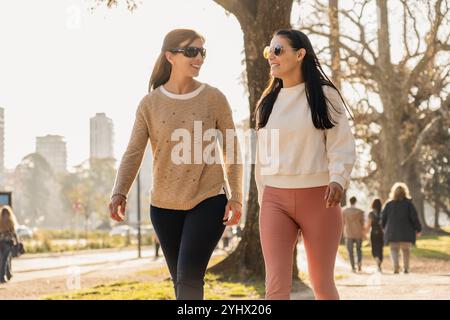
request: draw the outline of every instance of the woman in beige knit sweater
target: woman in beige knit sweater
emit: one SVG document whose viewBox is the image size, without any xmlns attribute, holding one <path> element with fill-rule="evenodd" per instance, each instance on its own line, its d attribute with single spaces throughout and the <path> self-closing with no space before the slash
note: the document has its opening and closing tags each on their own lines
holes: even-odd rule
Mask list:
<svg viewBox="0 0 450 320">
<path fill-rule="evenodd" d="M 150 216 L 171 274 L 177 299 L 203 299 L 204 276 L 208 262 L 226 226 L 237 224 L 240 218 L 242 205 L 242 167 L 231 109 L 224 95 L 216 88 L 193 79 L 198 75 L 205 58 L 204 38 L 194 30 L 178 29 L 166 34 L 159 58 L 156 62 L 151 76 L 149 92 L 141 101 L 137 109 L 135 122 L 128 146 L 123 156 L 116 178 L 109 207 L 112 220 L 123 221 L 128 193 L 140 166 L 149 139 L 153 153 L 153 186 L 151 192 Z M 226 163 L 220 160 L 220 150 Z M 222 142 L 222 148 L 216 147 Z"/>
</svg>

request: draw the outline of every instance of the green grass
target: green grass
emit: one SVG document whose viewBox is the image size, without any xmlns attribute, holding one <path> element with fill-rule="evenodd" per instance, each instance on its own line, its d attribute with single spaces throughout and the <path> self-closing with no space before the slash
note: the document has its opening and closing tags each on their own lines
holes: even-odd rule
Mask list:
<svg viewBox="0 0 450 320">
<path fill-rule="evenodd" d="M 171 280 L 164 280 L 162 281 L 155 281 L 137 282 L 129 281 L 98 285 L 92 288 L 68 294 L 58 295 L 47 297 L 48 300 L 143 300 L 162 300 L 175 299 Z M 222 281 L 218 280 L 217 276 L 208 273 L 205 280 L 205 299 L 211 300 L 246 299 L 262 299 L 264 289 L 262 284 L 254 283 L 238 283 Z"/>
<path fill-rule="evenodd" d="M 165 279 L 163 280 L 139 282 L 135 281 L 122 281 L 99 285 L 88 289 L 66 294 L 55 295 L 44 298 L 50 300 L 162 300 L 175 299 L 171 280 Z M 259 299 L 263 299 L 264 295 L 264 286 L 263 282 L 245 282 L 247 283 L 226 281 L 220 280 L 218 276 L 207 272 L 205 279 L 205 299 L 212 300 Z"/>
<path fill-rule="evenodd" d="M 417 257 L 450 261 L 450 236 L 446 235 L 428 235 L 419 237 L 416 242 L 416 246 L 412 248 L 411 252 L 413 256 Z M 362 249 L 364 257 L 371 257 L 371 248 L 367 241 L 364 241 Z M 344 259 L 348 259 L 348 254 L 345 245 L 339 245 L 339 252 Z M 390 252 L 388 246 L 385 246 L 383 250 L 384 255 L 388 256 Z"/>
<path fill-rule="evenodd" d="M 149 280 L 141 281 L 121 281 L 95 286 L 91 288 L 68 293 L 48 296 L 43 299 L 49 300 L 162 300 L 175 299 L 172 282 L 167 267 L 163 267 L 139 272 L 135 275 L 142 277 L 149 278 Z M 205 299 L 210 300 L 264 299 L 264 281 L 250 280 L 245 282 L 222 279 L 218 275 L 208 272 L 205 277 L 205 285 L 204 290 Z M 225 258 L 225 256 L 214 256 L 209 263 L 209 267 L 216 264 Z"/>
<path fill-rule="evenodd" d="M 439 259 L 447 261 L 450 261 L 450 236 L 446 235 L 446 236 L 439 235 L 441 236 L 423 236 L 418 239 L 416 245 L 412 250 L 412 254 L 419 257 L 428 258 Z"/>
<path fill-rule="evenodd" d="M 87 239 L 85 238 L 86 234 L 83 232 L 75 232 L 71 230 L 37 230 L 32 239 L 22 239 L 26 253 L 32 254 L 35 253 L 56 253 L 80 250 L 119 248 L 126 248 L 126 247 L 134 244 L 137 240 L 132 237 L 132 243 L 129 243 L 125 237 L 117 236 L 109 236 L 109 232 L 105 231 L 89 231 L 87 235 Z M 151 236 L 142 236 L 142 245 L 148 245 L 152 244 Z M 77 237 L 80 237 L 77 242 Z"/>
</svg>

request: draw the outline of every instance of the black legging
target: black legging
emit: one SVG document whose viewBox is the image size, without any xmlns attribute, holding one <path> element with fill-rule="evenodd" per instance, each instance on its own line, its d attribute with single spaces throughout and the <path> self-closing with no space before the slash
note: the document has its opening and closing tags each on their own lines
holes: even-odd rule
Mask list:
<svg viewBox="0 0 450 320">
<path fill-rule="evenodd" d="M 170 272 L 174 285 L 176 300 L 199 300 L 203 299 L 204 276 L 210 258 L 225 229 L 223 222 L 223 218 L 227 199 L 225 195 L 221 194 L 204 200 L 191 210 L 174 210 L 155 207 L 151 205 L 150 210 L 151 220 L 158 238 Z"/>
</svg>

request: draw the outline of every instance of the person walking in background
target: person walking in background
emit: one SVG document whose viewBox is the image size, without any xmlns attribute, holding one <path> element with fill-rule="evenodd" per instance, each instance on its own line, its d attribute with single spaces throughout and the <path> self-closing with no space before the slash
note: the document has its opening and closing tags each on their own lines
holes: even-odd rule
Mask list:
<svg viewBox="0 0 450 320">
<path fill-rule="evenodd" d="M 415 207 L 411 199 L 408 187 L 405 183 L 400 182 L 396 182 L 392 187 L 390 192 L 389 199 L 382 212 L 382 226 L 384 229 L 384 236 L 385 244 L 390 246 L 391 257 L 394 268 L 394 273 L 398 274 L 400 270 L 399 259 L 400 250 L 402 250 L 404 273 L 408 275 L 410 268 L 410 254 L 411 246 L 415 244 L 416 240 L 416 236 L 420 236 L 422 227 Z"/>
<path fill-rule="evenodd" d="M 356 271 L 354 256 L 354 248 L 356 245 L 357 261 L 357 270 L 360 271 L 362 270 L 362 243 L 364 236 L 364 212 L 360 209 L 355 206 L 357 201 L 356 197 L 350 197 L 350 207 L 345 208 L 343 211 L 343 217 L 344 235 L 347 249 L 351 266 L 353 272 L 357 272 Z"/>
<path fill-rule="evenodd" d="M 3 206 L 0 210 L 0 283 L 4 283 L 8 281 L 12 278 L 12 266 L 13 248 L 20 243 L 19 238 L 16 232 L 17 222 L 16 218 L 12 210 L 9 206 Z"/>
<path fill-rule="evenodd" d="M 226 98 L 221 91 L 207 84 L 198 82 L 193 78 L 198 76 L 206 55 L 203 36 L 193 30 L 185 29 L 177 29 L 168 33 L 164 39 L 160 54 L 155 64 L 150 80 L 149 93 L 141 101 L 137 109 L 135 122 L 128 146 L 122 158 L 117 174 L 109 207 L 111 216 L 115 221 L 123 221 L 127 195 L 139 169 L 149 138 L 153 153 L 153 186 L 151 192 L 150 216 L 173 281 L 176 300 L 201 300 L 204 296 L 204 276 L 209 261 L 226 225 L 233 225 L 239 222 L 241 214 L 243 195 L 242 185 L 243 167 L 240 161 L 239 146 L 231 109 Z M 216 146 L 222 153 L 224 163 L 215 151 L 215 158 L 207 150 L 216 150 Z M 205 139 L 208 133 L 210 139 Z M 216 143 L 211 142 L 212 137 Z"/>
<path fill-rule="evenodd" d="M 258 104 L 255 115 L 258 135 L 257 158 L 255 172 L 260 208 L 260 235 L 266 271 L 266 299 L 290 299 L 294 251 L 300 230 L 306 252 L 309 274 L 316 299 L 340 299 L 334 280 L 334 268 L 338 247 L 342 234 L 342 220 L 340 203 L 344 190 L 348 187 L 351 173 L 356 158 L 355 143 L 346 113 L 344 101 L 339 91 L 324 73 L 310 41 L 305 33 L 293 29 L 277 30 L 263 54 L 270 65 L 271 79 Z M 271 150 L 278 147 L 279 153 L 271 154 L 269 159 L 259 158 L 268 154 L 263 150 Z M 270 140 L 274 132 L 278 139 Z"/>
<path fill-rule="evenodd" d="M 381 215 L 382 205 L 380 199 L 374 199 L 371 206 L 372 210 L 368 216 L 368 221 L 365 229 L 369 232 L 370 230 L 370 238 L 372 253 L 373 258 L 376 260 L 378 271 L 381 272 L 382 270 L 381 266 L 383 261 L 383 257 L 384 235 L 381 223 Z"/>
<path fill-rule="evenodd" d="M 153 241 L 155 250 L 154 259 L 157 259 L 159 256 L 160 243 L 158 238 L 155 232 L 153 234 Z"/>
<path fill-rule="evenodd" d="M 228 250 L 232 242 L 234 236 L 232 227 L 227 227 L 224 232 L 222 236 L 222 244 L 221 249 L 226 250 Z"/>
</svg>

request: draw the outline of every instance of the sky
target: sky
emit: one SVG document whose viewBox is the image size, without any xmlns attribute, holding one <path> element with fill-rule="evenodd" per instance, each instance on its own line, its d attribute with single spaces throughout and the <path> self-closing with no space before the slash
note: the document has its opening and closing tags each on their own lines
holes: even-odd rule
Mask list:
<svg viewBox="0 0 450 320">
<path fill-rule="evenodd" d="M 130 12 L 124 5 L 109 9 L 100 6 L 95 11 L 88 10 L 95 0 L 1 0 L 0 6 L 0 107 L 5 108 L 5 168 L 13 169 L 24 156 L 35 151 L 36 137 L 51 134 L 63 135 L 67 144 L 69 170 L 89 157 L 89 119 L 99 112 L 104 112 L 114 123 L 114 156 L 120 159 L 126 147 L 134 120 L 135 110 L 140 100 L 147 92 L 150 74 L 166 33 L 175 28 L 193 28 L 206 37 L 207 56 L 198 80 L 216 86 L 226 95 L 233 110 L 234 121 L 239 121 L 249 116 L 248 99 L 240 79 L 243 71 L 243 33 L 234 15 L 227 15 L 224 9 L 211 0 L 199 0 L 141 1 L 137 10 Z M 301 8 L 294 2 L 291 20 L 294 24 L 311 14 L 307 0 Z M 398 43 L 399 29 L 394 15 L 390 27 L 392 43 Z M 391 50 L 394 60 L 401 58 L 402 49 L 392 45 Z M 370 97 L 372 103 L 377 109 L 378 97 Z M 343 87 L 347 100 L 352 97 Z M 320 42 L 313 40 L 320 48 Z"/>
<path fill-rule="evenodd" d="M 63 135 L 67 143 L 69 168 L 80 163 L 89 157 L 89 119 L 99 112 L 104 112 L 113 120 L 115 133 L 114 150 L 115 157 L 119 159 L 125 150 L 134 120 L 135 111 L 140 100 L 147 92 L 150 74 L 166 33 L 175 28 L 193 28 L 205 36 L 208 55 L 198 78 L 202 82 L 206 82 L 220 89 L 227 97 L 232 107 L 235 121 L 241 120 L 248 116 L 248 100 L 240 80 L 243 69 L 243 34 L 234 15 L 227 16 L 224 9 L 210 0 L 178 1 L 142 1 L 137 11 L 129 12 L 123 5 L 110 9 L 100 7 L 92 12 L 88 9 L 93 2 L 85 0 L 9 0 L 0 2 L 0 107 L 5 108 L 5 167 L 12 170 L 24 156 L 35 151 L 36 137 L 51 134 Z"/>
</svg>

